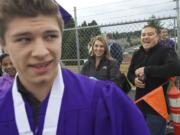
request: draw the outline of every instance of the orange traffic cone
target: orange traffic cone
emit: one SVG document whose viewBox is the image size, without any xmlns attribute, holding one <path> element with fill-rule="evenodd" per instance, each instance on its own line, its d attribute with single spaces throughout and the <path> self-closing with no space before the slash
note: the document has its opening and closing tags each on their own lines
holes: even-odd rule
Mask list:
<svg viewBox="0 0 180 135">
<path fill-rule="evenodd" d="M 168 93 L 169 100 L 171 113 L 172 115 L 173 125 L 175 133 L 175 135 L 180 135 L 180 92 L 176 87 L 174 83 L 173 83 L 171 88 Z"/>
</svg>

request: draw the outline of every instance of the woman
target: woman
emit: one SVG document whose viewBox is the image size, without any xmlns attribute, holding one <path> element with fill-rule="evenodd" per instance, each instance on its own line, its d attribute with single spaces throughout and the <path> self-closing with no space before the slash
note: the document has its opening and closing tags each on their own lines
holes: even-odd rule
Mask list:
<svg viewBox="0 0 180 135">
<path fill-rule="evenodd" d="M 2 69 L 4 72 L 3 76 L 0 77 L 0 83 L 1 89 L 0 87 L 0 92 L 5 89 L 7 89 L 7 87 L 11 87 L 13 83 L 14 78 L 16 74 L 16 70 L 12 63 L 12 62 L 8 54 L 4 53 L 6 54 L 2 54 L 0 58 L 0 62 L 2 67 Z"/>
<path fill-rule="evenodd" d="M 99 80 L 110 80 L 114 81 L 118 76 L 120 73 L 118 66 L 116 61 L 112 59 L 112 58 L 110 55 L 107 44 L 105 37 L 101 35 L 94 37 L 92 43 L 90 55 L 88 59 L 82 68 L 81 73 L 81 74 L 98 79 Z"/>
</svg>

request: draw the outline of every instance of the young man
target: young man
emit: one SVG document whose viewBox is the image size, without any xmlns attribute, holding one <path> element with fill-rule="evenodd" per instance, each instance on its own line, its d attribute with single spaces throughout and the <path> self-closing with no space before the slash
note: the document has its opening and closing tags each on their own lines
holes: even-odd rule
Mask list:
<svg viewBox="0 0 180 135">
<path fill-rule="evenodd" d="M 180 74 L 180 62 L 174 50 L 166 47 L 164 46 L 159 45 L 158 40 L 159 42 L 159 32 L 157 28 L 154 26 L 148 25 L 143 28 L 143 29 L 141 33 L 141 43 L 142 45 L 139 50 L 136 51 L 133 56 L 132 59 L 129 69 L 128 74 L 128 78 L 131 82 L 133 84 L 136 86 L 136 100 L 142 97 L 147 94 L 154 89 L 166 82 L 167 82 L 168 78 L 174 76 L 179 76 Z M 143 113 L 150 129 L 152 135 L 165 135 L 166 121 L 155 111 L 146 104 L 143 101 L 139 106 Z"/>
<path fill-rule="evenodd" d="M 59 13 L 57 4 L 52 0 L 1 0 L 0 5 L 0 34 L 4 48 L 7 50 L 18 73 L 14 81 L 12 88 L 7 89 L 8 93 L 0 95 L 0 134 L 5 135 L 86 135 L 150 135 L 143 117 L 140 112 L 130 99 L 125 96 L 115 85 L 110 82 L 96 81 L 81 75 L 74 74 L 69 71 L 59 67 L 59 61 L 61 57 L 62 34 L 63 28 L 63 21 Z"/>
</svg>

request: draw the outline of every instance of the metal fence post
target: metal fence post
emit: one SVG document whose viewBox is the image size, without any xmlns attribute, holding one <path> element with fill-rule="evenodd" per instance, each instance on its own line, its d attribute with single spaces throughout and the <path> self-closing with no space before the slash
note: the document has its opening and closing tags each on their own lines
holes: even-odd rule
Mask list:
<svg viewBox="0 0 180 135">
<path fill-rule="evenodd" d="M 79 42 L 78 29 L 77 18 L 77 14 L 76 7 L 74 7 L 74 11 L 75 23 L 75 27 L 76 41 L 77 55 L 77 60 L 78 68 L 78 72 L 80 72 L 80 51 Z"/>
<path fill-rule="evenodd" d="M 177 19 L 177 54 L 180 60 L 180 14 L 179 3 L 180 5 L 179 0 L 174 0 L 176 1 L 176 5 Z M 178 88 L 180 89 L 180 76 L 177 77 L 177 82 L 176 83 Z"/>
<path fill-rule="evenodd" d="M 109 24 L 97 25 L 91 25 L 79 26 L 81 25 L 77 23 L 76 13 L 74 13 L 75 15 L 75 19 L 73 23 L 73 24 L 76 23 L 72 28 L 67 28 L 65 29 L 67 37 L 63 44 L 65 46 L 67 45 L 69 47 L 65 47 L 63 51 L 64 52 L 61 52 L 66 54 L 64 58 L 62 60 L 65 64 L 67 68 L 72 69 L 72 71 L 79 72 L 81 67 L 81 61 L 86 58 L 86 54 L 88 57 L 87 45 L 92 34 L 93 35 L 100 34 L 95 30 L 99 28 L 101 34 L 105 34 L 106 32 L 110 32 L 117 35 L 117 42 L 121 43 L 122 47 L 126 48 L 125 52 L 127 52 L 124 58 L 124 60 L 127 66 L 130 62 L 130 56 L 134 50 L 132 49 L 137 47 L 140 43 L 139 39 L 140 33 L 140 31 L 144 25 L 146 25 L 149 20 L 150 19 L 137 20 L 126 22 L 122 22 Z M 159 20 L 164 26 L 168 26 L 166 27 L 174 32 L 178 30 L 176 28 L 177 24 L 177 16 L 170 16 L 168 17 L 160 17 L 155 19 Z M 127 40 L 127 36 L 128 34 L 132 34 L 133 47 L 130 47 Z M 172 35 L 176 35 L 175 37 L 177 40 L 177 32 Z M 83 36 L 80 37 L 81 31 Z M 171 25 L 170 24 L 174 24 L 174 27 Z M 177 44 L 177 48 L 178 46 L 180 44 Z"/>
<path fill-rule="evenodd" d="M 178 55 L 180 59 L 180 14 L 179 3 L 180 5 L 179 0 L 176 0 L 176 4 L 177 18 L 177 39 L 178 43 L 177 41 L 178 45 L 177 53 Z"/>
</svg>

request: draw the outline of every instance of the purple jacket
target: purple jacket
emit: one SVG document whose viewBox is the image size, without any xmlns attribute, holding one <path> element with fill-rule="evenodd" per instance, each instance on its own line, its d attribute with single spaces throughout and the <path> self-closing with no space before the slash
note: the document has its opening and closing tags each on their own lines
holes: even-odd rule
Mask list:
<svg viewBox="0 0 180 135">
<path fill-rule="evenodd" d="M 164 39 L 166 40 L 160 40 L 159 44 L 162 45 L 172 48 L 176 49 L 175 48 L 175 42 L 173 40 L 169 39 Z"/>
<path fill-rule="evenodd" d="M 1 94 L 0 95 L 1 96 L 7 92 L 3 92 L 6 91 L 10 88 L 12 87 L 13 82 L 14 78 L 11 77 L 7 74 L 0 77 L 0 93 L 3 93 Z"/>
<path fill-rule="evenodd" d="M 65 86 L 61 109 L 57 131 L 57 135 L 150 135 L 149 130 L 144 120 L 143 116 L 134 103 L 116 86 L 112 82 L 106 81 L 98 81 L 90 79 L 84 76 L 72 73 L 67 70 L 63 70 L 63 77 Z M 0 98 L 0 134 L 5 135 L 18 135 L 17 126 L 16 128 L 15 120 L 13 104 L 11 88 L 7 87 L 7 91 L 8 91 L 4 97 Z M 37 135 L 41 135 L 47 103 L 49 96 L 42 102 L 39 115 L 40 121 L 39 127 Z M 26 110 L 31 128 L 34 133 L 35 127 L 33 122 L 32 109 L 26 100 L 25 102 Z"/>
</svg>

